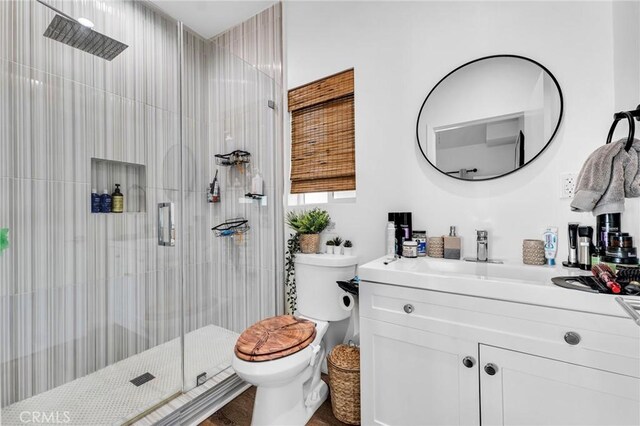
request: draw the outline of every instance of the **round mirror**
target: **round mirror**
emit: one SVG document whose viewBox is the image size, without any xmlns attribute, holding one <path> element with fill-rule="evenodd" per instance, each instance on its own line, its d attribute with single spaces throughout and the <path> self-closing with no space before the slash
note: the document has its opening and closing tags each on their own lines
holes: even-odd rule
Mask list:
<svg viewBox="0 0 640 426">
<path fill-rule="evenodd" d="M 547 147 L 557 132 L 562 118 L 563 104 L 562 92 L 556 78 L 542 65 L 528 58 L 512 55 L 497 55 L 478 59 L 456 68 L 439 81 L 427 96 L 421 107 L 417 123 L 417 140 L 421 151 L 427 161 L 442 173 L 458 179 L 479 181 L 500 177 L 516 171 L 532 161 Z"/>
</svg>

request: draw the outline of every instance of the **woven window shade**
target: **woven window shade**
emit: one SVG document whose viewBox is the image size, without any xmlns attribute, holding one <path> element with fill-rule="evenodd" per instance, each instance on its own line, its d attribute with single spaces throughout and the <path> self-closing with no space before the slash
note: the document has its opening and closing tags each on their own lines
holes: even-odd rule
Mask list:
<svg viewBox="0 0 640 426">
<path fill-rule="evenodd" d="M 291 193 L 299 193 L 356 190 L 355 173 L 355 147 L 353 69 L 343 72 L 289 91 L 289 109 L 292 117 L 291 182 Z"/>
</svg>

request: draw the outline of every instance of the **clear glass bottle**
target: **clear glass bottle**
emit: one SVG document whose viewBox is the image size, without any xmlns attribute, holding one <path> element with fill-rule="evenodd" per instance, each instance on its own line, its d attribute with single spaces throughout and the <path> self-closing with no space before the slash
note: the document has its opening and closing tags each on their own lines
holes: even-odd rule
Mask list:
<svg viewBox="0 0 640 426">
<path fill-rule="evenodd" d="M 386 228 L 386 258 L 391 259 L 396 256 L 396 227 L 394 221 L 389 221 Z"/>
</svg>

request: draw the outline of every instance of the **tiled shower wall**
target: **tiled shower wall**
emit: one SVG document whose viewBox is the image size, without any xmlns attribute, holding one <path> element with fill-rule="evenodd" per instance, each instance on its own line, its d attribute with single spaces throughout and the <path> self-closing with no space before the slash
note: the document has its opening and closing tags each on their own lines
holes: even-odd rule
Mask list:
<svg viewBox="0 0 640 426">
<path fill-rule="evenodd" d="M 9 227 L 10 248 L 0 255 L 0 399 L 1 407 L 57 386 L 179 336 L 182 311 L 180 304 L 181 274 L 185 276 L 185 324 L 188 331 L 211 323 L 239 331 L 257 318 L 274 313 L 281 251 L 276 235 L 281 224 L 281 132 L 272 109 L 259 107 L 264 99 L 278 98 L 281 89 L 268 77 L 216 45 L 185 33 L 183 149 L 185 193 L 180 194 L 180 133 L 177 24 L 145 6 L 141 1 L 54 1 L 50 3 L 73 16 L 89 16 L 100 31 L 131 46 L 111 63 L 42 37 L 54 13 L 36 2 L 2 1 L 0 7 L 0 227 Z M 141 213 L 90 214 L 91 157 L 146 166 L 145 207 Z M 214 171 L 213 154 L 238 147 L 251 151 L 265 179 L 267 206 L 239 203 L 252 170 L 220 170 L 223 187 L 223 203 L 209 206 L 204 193 Z M 176 249 L 156 245 L 156 203 L 172 200 L 183 213 Z M 228 216 L 245 215 L 253 227 L 243 242 L 213 237 L 210 228 Z M 166 393 L 181 389 L 180 382 Z M 167 360 L 179 368 L 180 360 Z"/>
</svg>

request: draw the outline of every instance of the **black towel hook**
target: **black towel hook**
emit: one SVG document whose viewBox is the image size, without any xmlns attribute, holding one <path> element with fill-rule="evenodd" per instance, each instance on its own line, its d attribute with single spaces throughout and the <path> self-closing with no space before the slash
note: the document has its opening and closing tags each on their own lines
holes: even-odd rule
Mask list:
<svg viewBox="0 0 640 426">
<path fill-rule="evenodd" d="M 640 105 L 635 109 L 637 110 L 619 112 L 614 114 L 614 120 L 609 131 L 606 144 L 610 144 L 616 127 L 619 121 L 626 118 L 628 122 L 629 127 L 629 131 L 624 150 L 628 153 L 632 146 L 634 140 L 635 134 L 635 123 L 634 119 L 640 121 Z"/>
</svg>

